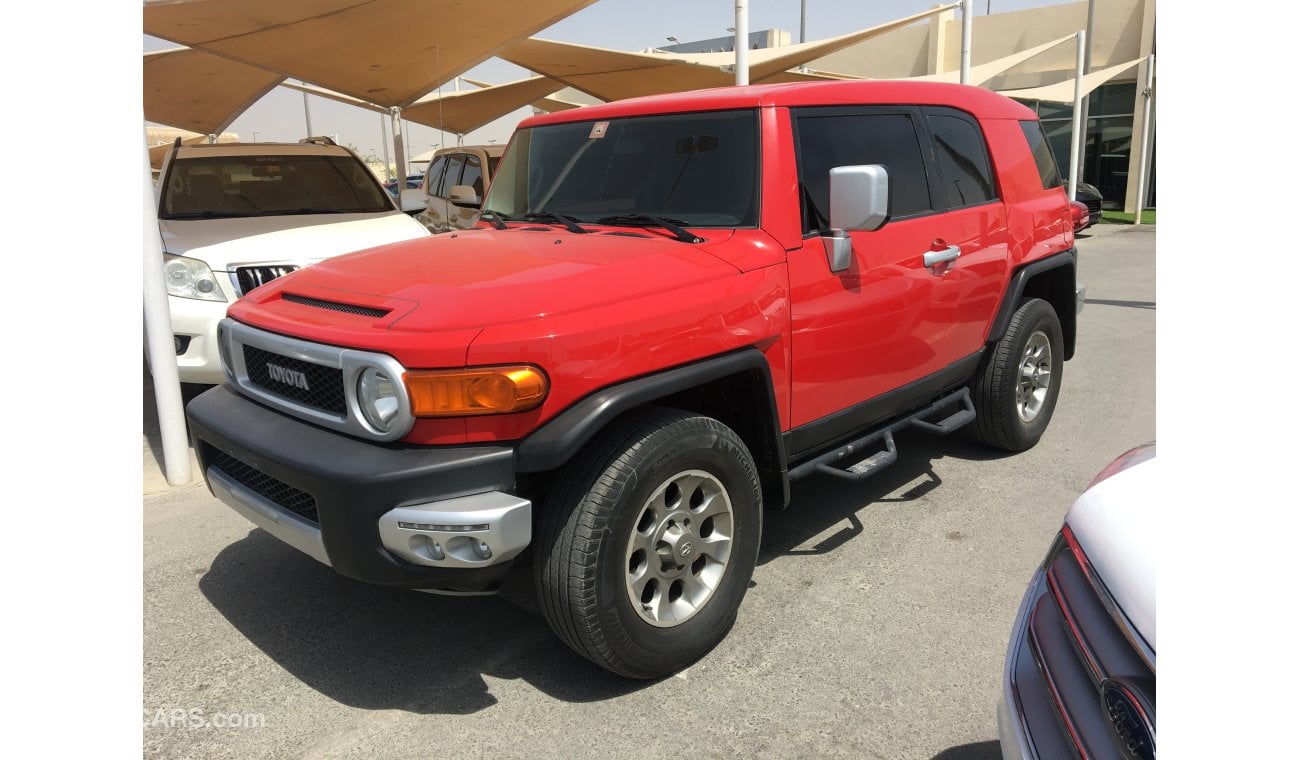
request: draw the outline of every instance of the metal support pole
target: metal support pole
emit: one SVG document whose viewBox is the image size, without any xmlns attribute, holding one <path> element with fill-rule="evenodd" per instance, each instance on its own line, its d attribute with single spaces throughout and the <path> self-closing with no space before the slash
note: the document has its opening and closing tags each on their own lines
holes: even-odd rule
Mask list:
<svg viewBox="0 0 1300 760">
<path fill-rule="evenodd" d="M 310 137 L 313 136 L 310 113 L 307 93 L 305 90 L 303 93 L 304 113 L 306 125 L 306 137 Z M 305 81 L 300 80 L 300 84 L 305 87 Z"/>
<path fill-rule="evenodd" d="M 1148 56 L 1146 64 L 1146 81 L 1144 95 L 1142 138 L 1136 201 L 1135 206 L 1135 216 L 1133 224 L 1141 224 L 1141 217 L 1144 206 L 1146 193 L 1150 159 L 1151 130 L 1151 118 L 1154 95 L 1154 54 Z"/>
<path fill-rule="evenodd" d="M 390 111 L 392 122 L 392 129 L 394 149 L 394 161 L 399 182 L 399 190 L 405 187 L 405 178 L 407 174 L 407 164 L 405 158 L 401 121 L 401 107 L 392 107 Z"/>
<path fill-rule="evenodd" d="M 734 46 L 735 64 L 735 85 L 744 86 L 749 84 L 748 52 L 749 46 L 749 23 L 748 0 L 735 0 L 735 41 Z"/>
<path fill-rule="evenodd" d="M 162 444 L 164 472 L 167 482 L 174 486 L 187 484 L 191 477 L 189 453 L 185 419 L 164 273 L 164 263 L 156 209 L 157 201 L 153 189 L 147 142 L 144 148 L 144 205 L 143 288 L 146 347 L 153 384 Z"/>
<path fill-rule="evenodd" d="M 806 0 L 801 0 L 800 21 L 800 35 L 799 42 L 803 44 L 806 40 Z"/>
<path fill-rule="evenodd" d="M 1083 80 L 1084 52 L 1086 44 L 1086 31 L 1080 31 L 1076 33 L 1077 45 L 1075 86 L 1072 116 L 1070 166 L 1068 190 L 1068 199 L 1072 201 L 1076 198 L 1077 186 L 1079 175 L 1079 157 L 1083 136 L 1080 132 L 1081 118 L 1081 105 L 1083 97 Z"/>
<path fill-rule="evenodd" d="M 973 0 L 962 0 L 962 28 L 960 74 L 960 83 L 969 85 L 970 71 L 970 63 L 971 41 L 973 21 Z"/>
<path fill-rule="evenodd" d="M 392 180 L 392 175 L 389 168 L 388 134 L 385 122 L 384 115 L 380 113 L 381 138 L 380 142 L 383 150 L 383 166 L 385 182 Z"/>
<path fill-rule="evenodd" d="M 1088 42 L 1085 46 L 1083 71 L 1084 75 L 1090 74 L 1092 65 L 1091 58 L 1091 40 L 1093 39 L 1095 0 L 1088 0 L 1087 17 L 1085 31 Z M 1082 104 L 1081 113 L 1081 120 L 1085 134 L 1086 143 L 1086 133 L 1089 122 L 1089 103 L 1086 97 Z M 1086 146 L 1080 151 L 1079 160 L 1079 176 L 1081 181 L 1085 170 L 1085 163 L 1087 159 Z"/>
</svg>

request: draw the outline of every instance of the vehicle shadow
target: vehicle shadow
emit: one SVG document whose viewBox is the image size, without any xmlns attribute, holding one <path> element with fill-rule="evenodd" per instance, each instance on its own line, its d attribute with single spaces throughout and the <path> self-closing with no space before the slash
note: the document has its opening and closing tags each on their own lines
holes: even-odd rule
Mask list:
<svg viewBox="0 0 1300 760">
<path fill-rule="evenodd" d="M 449 597 L 368 585 L 341 576 L 256 528 L 244 538 L 229 545 L 216 556 L 198 584 L 206 599 L 249 641 L 304 684 L 347 706 L 375 710 L 393 709 L 422 714 L 469 714 L 496 704 L 484 677 L 524 680 L 554 698 L 570 702 L 606 700 L 644 688 L 652 682 L 634 681 L 611 674 L 573 653 L 554 636 L 542 617 L 501 597 Z"/>
<path fill-rule="evenodd" d="M 895 434 L 898 456 L 895 463 L 863 481 L 856 482 L 825 474 L 814 474 L 791 484 L 791 501 L 786 510 L 778 512 L 768 511 L 764 516 L 763 538 L 759 559 L 760 566 L 780 556 L 822 554 L 833 551 L 863 532 L 860 513 L 876 504 L 914 501 L 942 485 L 942 480 L 933 467 L 934 462 L 948 457 L 971 461 L 988 461 L 1013 456 L 1010 452 L 995 450 L 970 441 L 959 433 L 943 437 L 908 430 Z M 840 522 L 847 523 L 844 528 L 812 546 L 803 546 L 808 540 Z M 902 493 L 894 494 L 900 488 L 919 479 L 917 483 Z"/>
<path fill-rule="evenodd" d="M 967 744 L 949 748 L 935 755 L 931 760 L 1001 760 L 1002 755 L 999 741 L 986 741 L 984 742 Z"/>
</svg>

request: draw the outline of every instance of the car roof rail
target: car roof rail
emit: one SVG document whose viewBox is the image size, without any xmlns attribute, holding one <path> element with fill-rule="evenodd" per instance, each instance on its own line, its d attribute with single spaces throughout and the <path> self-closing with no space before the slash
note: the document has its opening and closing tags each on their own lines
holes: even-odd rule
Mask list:
<svg viewBox="0 0 1300 760">
<path fill-rule="evenodd" d="M 330 136 L 312 136 L 310 137 L 303 138 L 298 141 L 301 144 L 314 144 L 332 146 L 337 146 L 337 144 Z"/>
</svg>

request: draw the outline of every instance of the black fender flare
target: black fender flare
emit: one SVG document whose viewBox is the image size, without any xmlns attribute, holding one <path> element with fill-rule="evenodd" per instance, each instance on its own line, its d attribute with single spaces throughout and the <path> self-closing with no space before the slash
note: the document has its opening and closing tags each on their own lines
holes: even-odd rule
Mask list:
<svg viewBox="0 0 1300 760">
<path fill-rule="evenodd" d="M 1073 357 L 1075 344 L 1077 305 L 1074 300 L 1077 283 L 1077 248 L 1071 248 L 1025 264 L 1013 272 L 986 339 L 986 343 L 996 343 L 1005 333 L 1020 302 L 1027 284 L 1035 277 L 1049 271 L 1060 268 L 1068 268 L 1070 287 L 1069 298 L 1070 308 L 1061 309 L 1056 303 L 1065 340 L 1065 360 Z"/>
<path fill-rule="evenodd" d="M 771 508 L 783 508 L 788 502 L 789 488 L 784 445 L 769 363 L 763 353 L 755 347 L 747 347 L 732 352 L 707 358 L 607 386 L 580 399 L 522 440 L 515 451 L 515 466 L 518 473 L 539 473 L 553 471 L 565 464 L 615 418 L 628 411 L 727 377 L 752 373 L 758 377 L 759 393 L 746 401 L 771 425 L 759 424 L 762 441 L 748 441 L 764 481 L 765 500 Z"/>
</svg>

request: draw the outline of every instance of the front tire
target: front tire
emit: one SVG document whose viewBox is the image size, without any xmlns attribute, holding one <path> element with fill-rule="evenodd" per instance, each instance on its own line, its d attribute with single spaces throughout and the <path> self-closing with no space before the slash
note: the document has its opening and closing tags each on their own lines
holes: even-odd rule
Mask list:
<svg viewBox="0 0 1300 760">
<path fill-rule="evenodd" d="M 534 568 L 540 607 L 555 633 L 577 653 L 614 672 L 628 677 L 647 679 L 663 677 L 684 668 L 712 649 L 732 626 L 756 564 L 761 530 L 761 494 L 756 467 L 746 446 L 731 429 L 711 418 L 668 409 L 650 409 L 626 417 L 588 446 L 558 477 L 558 484 L 541 519 Z"/>
<path fill-rule="evenodd" d="M 1027 299 L 1015 312 L 1004 335 L 986 354 L 975 379 L 973 393 L 977 416 L 968 429 L 974 439 L 992 447 L 1015 452 L 1024 451 L 1036 444 L 1048 426 L 1059 394 L 1064 352 L 1062 330 L 1056 312 L 1047 302 L 1040 299 Z"/>
</svg>

